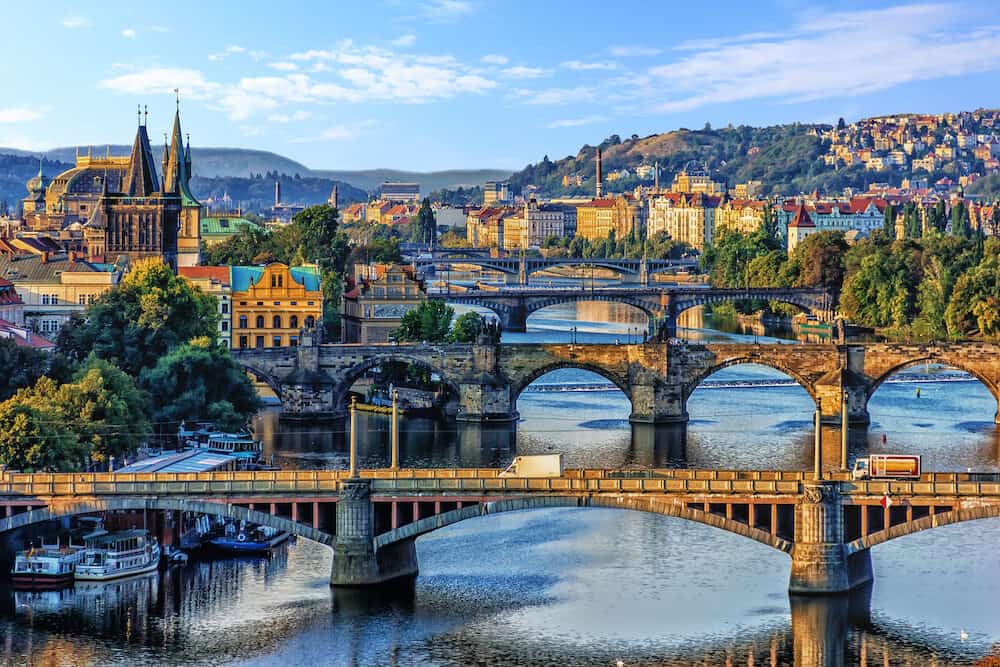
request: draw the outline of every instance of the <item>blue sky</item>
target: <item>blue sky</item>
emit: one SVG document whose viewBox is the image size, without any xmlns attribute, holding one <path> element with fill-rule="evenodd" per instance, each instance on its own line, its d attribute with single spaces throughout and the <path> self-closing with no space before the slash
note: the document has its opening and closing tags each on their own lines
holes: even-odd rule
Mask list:
<svg viewBox="0 0 1000 667">
<path fill-rule="evenodd" d="M 481 167 L 518 168 L 543 156 L 561 157 L 613 134 L 642 136 L 675 128 L 802 121 L 831 122 L 893 112 L 934 112 L 1000 106 L 1000 5 L 993 0 L 966 0 L 936 3 L 752 1 L 681 2 L 462 0 L 386 0 L 315 2 L 60 2 L 32 3 L 9 0 L 4 4 L 3 94 L 0 98 L 0 145 L 34 149 L 79 144 L 129 143 L 133 132 L 136 104 L 148 105 L 151 137 L 169 129 L 174 88 L 180 88 L 183 124 L 196 146 L 234 146 L 273 150 L 317 169 L 390 167 L 422 170 Z"/>
</svg>

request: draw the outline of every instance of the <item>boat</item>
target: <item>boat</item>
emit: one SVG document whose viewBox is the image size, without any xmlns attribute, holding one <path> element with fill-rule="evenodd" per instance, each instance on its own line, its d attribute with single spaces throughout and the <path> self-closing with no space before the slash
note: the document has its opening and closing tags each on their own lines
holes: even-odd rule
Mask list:
<svg viewBox="0 0 1000 667">
<path fill-rule="evenodd" d="M 226 525 L 224 534 L 213 537 L 208 540 L 208 544 L 217 550 L 233 553 L 267 553 L 288 539 L 290 533 L 266 526 L 248 526 L 245 521 L 241 521 L 239 527 L 231 523 Z"/>
<path fill-rule="evenodd" d="M 145 530 L 137 529 L 110 533 L 87 540 L 87 544 L 82 558 L 76 566 L 75 577 L 77 581 L 103 581 L 141 574 L 156 570 L 160 562 L 161 549 L 156 539 Z"/>
<path fill-rule="evenodd" d="M 201 450 L 235 457 L 238 461 L 240 469 L 255 469 L 261 465 L 262 449 L 262 443 L 253 437 L 252 433 L 245 431 L 235 433 L 216 431 L 211 425 L 200 425 L 195 429 L 188 429 L 182 421 L 178 434 L 178 442 L 181 448 Z"/>
<path fill-rule="evenodd" d="M 29 590 L 34 591 L 57 590 L 68 586 L 73 582 L 75 568 L 82 558 L 84 550 L 82 545 L 76 546 L 70 544 L 64 547 L 58 541 L 54 544 L 46 544 L 43 539 L 40 547 L 17 552 L 11 574 L 12 587 L 16 590 Z"/>
</svg>

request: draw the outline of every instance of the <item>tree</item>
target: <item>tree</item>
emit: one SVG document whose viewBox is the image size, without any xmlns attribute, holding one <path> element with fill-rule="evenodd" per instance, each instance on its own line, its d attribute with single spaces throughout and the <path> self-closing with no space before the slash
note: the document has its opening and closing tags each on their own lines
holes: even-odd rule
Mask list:
<svg viewBox="0 0 1000 667">
<path fill-rule="evenodd" d="M 897 212 L 894 205 L 888 203 L 885 208 L 883 220 L 883 231 L 888 239 L 894 239 L 896 234 L 895 225 Z"/>
<path fill-rule="evenodd" d="M 400 326 L 391 335 L 392 339 L 396 341 L 440 343 L 448 339 L 451 322 L 454 315 L 454 309 L 442 301 L 423 301 L 419 306 L 406 312 L 401 320 Z"/>
<path fill-rule="evenodd" d="M 840 293 L 845 273 L 844 258 L 849 247 L 842 232 L 825 231 L 807 236 L 794 250 L 793 255 L 801 268 L 796 285 L 802 287 L 821 287 L 835 295 Z"/>
<path fill-rule="evenodd" d="M 957 280 L 945 313 L 945 317 L 949 332 L 955 335 L 970 335 L 995 336 L 1000 334 L 1000 242 L 992 239 L 988 242 L 983 260 L 974 268 L 962 274 Z"/>
<path fill-rule="evenodd" d="M 474 343 L 485 328 L 485 321 L 478 313 L 471 311 L 463 314 L 456 319 L 452 328 L 449 338 L 451 342 L 460 343 Z"/>
<path fill-rule="evenodd" d="M 430 205 L 430 199 L 424 198 L 416 218 L 416 231 L 417 237 L 415 240 L 419 243 L 432 243 L 436 236 L 436 222 L 434 213 Z"/>
<path fill-rule="evenodd" d="M 167 265 L 158 260 L 146 260 L 138 263 L 116 288 L 107 292 L 88 308 L 84 316 L 74 318 L 61 330 L 57 340 L 58 350 L 72 359 L 81 362 L 92 353 L 99 358 L 109 360 L 130 375 L 137 376 L 142 369 L 154 366 L 160 358 L 177 345 L 200 336 L 216 336 L 218 323 L 217 300 L 172 272 Z"/>
<path fill-rule="evenodd" d="M 171 430 L 182 420 L 211 420 L 224 430 L 239 430 L 261 406 L 252 383 L 239 365 L 232 359 L 227 348 L 209 337 L 202 337 L 181 345 L 159 360 L 155 367 L 145 370 L 140 377 L 140 386 L 150 395 L 153 420 Z"/>
<path fill-rule="evenodd" d="M 10 398 L 19 389 L 33 385 L 46 371 L 49 365 L 50 358 L 48 354 L 37 349 L 18 345 L 12 339 L 0 338 L 0 401 Z"/>
<path fill-rule="evenodd" d="M 0 403 L 0 464 L 9 469 L 32 472 L 68 470 L 79 467 L 84 458 L 76 447 L 77 439 L 64 425 L 16 398 Z"/>
</svg>

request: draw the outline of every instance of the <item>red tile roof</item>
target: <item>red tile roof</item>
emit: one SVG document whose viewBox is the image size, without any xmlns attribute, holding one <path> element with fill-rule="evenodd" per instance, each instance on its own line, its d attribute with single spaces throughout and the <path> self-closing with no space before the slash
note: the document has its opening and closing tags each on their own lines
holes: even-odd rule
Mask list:
<svg viewBox="0 0 1000 667">
<path fill-rule="evenodd" d="M 814 228 L 815 226 L 806 209 L 804 204 L 800 204 L 794 218 L 788 226 L 790 227 L 803 228 Z"/>
<path fill-rule="evenodd" d="M 231 285 L 230 270 L 229 266 L 184 266 L 178 268 L 178 274 L 185 278 L 194 279 L 207 279 L 214 280 L 224 285 Z"/>
</svg>

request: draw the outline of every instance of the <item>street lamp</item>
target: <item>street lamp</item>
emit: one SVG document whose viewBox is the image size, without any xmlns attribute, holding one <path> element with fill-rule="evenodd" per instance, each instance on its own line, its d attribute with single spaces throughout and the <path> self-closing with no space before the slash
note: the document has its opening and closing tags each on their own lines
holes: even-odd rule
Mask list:
<svg viewBox="0 0 1000 667">
<path fill-rule="evenodd" d="M 817 402 L 814 420 L 814 479 L 818 481 L 822 479 L 822 463 L 821 428 L 821 415 L 822 399 L 817 397 Z"/>
<path fill-rule="evenodd" d="M 357 439 L 356 416 L 356 396 L 352 396 L 349 410 L 350 416 L 350 445 L 349 468 L 349 478 L 354 479 L 358 478 L 357 457 Z"/>
<path fill-rule="evenodd" d="M 399 470 L 399 447 L 398 426 L 399 422 L 398 405 L 398 391 L 394 390 L 392 394 L 392 409 L 390 437 L 391 457 L 391 470 Z"/>
<path fill-rule="evenodd" d="M 842 391 L 841 416 L 841 467 L 843 471 L 848 471 L 848 449 L 849 427 L 849 391 Z"/>
</svg>

